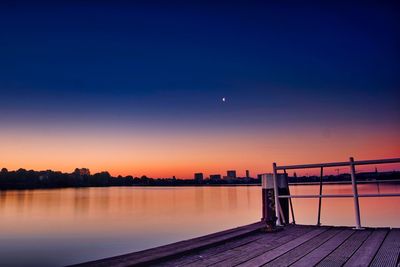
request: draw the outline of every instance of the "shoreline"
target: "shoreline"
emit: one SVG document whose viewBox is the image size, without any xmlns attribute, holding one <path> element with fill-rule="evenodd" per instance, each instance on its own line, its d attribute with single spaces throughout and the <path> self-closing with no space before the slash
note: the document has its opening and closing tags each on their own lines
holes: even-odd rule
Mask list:
<svg viewBox="0 0 400 267">
<path fill-rule="evenodd" d="M 134 185 L 130 186 L 126 185 L 116 186 L 118 185 L 106 186 L 93 186 L 71 187 L 52 187 L 48 188 L 44 187 L 40 188 L 20 188 L 4 189 L 0 189 L 0 192 L 11 191 L 39 190 L 45 190 L 68 189 L 79 189 L 102 188 L 113 188 L 117 187 L 132 188 L 158 187 L 165 187 L 165 188 L 169 187 L 173 188 L 174 187 L 238 187 L 236 186 L 248 187 L 261 186 L 261 184 L 235 184 L 200 184 L 170 185 Z M 387 183 L 391 183 L 395 184 L 400 183 L 400 179 L 396 179 L 394 180 L 390 180 L 368 181 L 358 181 L 357 184 L 374 184 Z M 325 181 L 322 185 L 336 185 L 340 184 L 347 185 L 351 185 L 351 181 Z M 292 182 L 288 184 L 292 186 L 302 185 L 300 186 L 315 185 L 319 185 L 319 182 L 300 182 L 294 183 Z"/>
</svg>

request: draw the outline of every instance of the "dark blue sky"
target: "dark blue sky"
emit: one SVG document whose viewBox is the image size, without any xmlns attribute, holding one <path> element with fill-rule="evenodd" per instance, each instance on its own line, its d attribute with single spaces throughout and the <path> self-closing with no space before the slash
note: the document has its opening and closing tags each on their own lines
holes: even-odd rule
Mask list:
<svg viewBox="0 0 400 267">
<path fill-rule="evenodd" d="M 108 120 L 129 123 L 133 121 L 162 121 L 179 125 L 184 122 L 202 125 L 221 122 L 247 125 L 269 123 L 275 120 L 313 124 L 358 121 L 368 125 L 379 121 L 391 124 L 399 122 L 400 48 L 399 29 L 399 8 L 394 5 L 345 5 L 276 5 L 250 1 L 221 4 L 209 2 L 186 3 L 126 2 L 117 3 L 74 1 L 69 3 L 56 1 L 52 3 L 18 4 L 0 4 L 0 62 L 1 122 L 23 123 L 27 120 L 40 123 L 50 119 L 61 123 L 82 120 L 103 122 Z M 224 95 L 228 101 L 223 107 L 220 100 Z"/>
</svg>

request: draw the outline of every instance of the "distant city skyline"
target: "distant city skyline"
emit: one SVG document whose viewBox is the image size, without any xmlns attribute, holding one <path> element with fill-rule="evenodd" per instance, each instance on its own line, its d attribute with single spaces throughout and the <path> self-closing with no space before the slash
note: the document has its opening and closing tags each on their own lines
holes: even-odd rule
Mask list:
<svg viewBox="0 0 400 267">
<path fill-rule="evenodd" d="M 158 179 L 191 179 L 201 181 L 208 179 L 214 180 L 216 179 L 224 180 L 222 179 L 228 180 L 232 178 L 257 178 L 264 173 L 272 173 L 272 171 L 264 171 L 253 174 L 255 175 L 250 175 L 250 170 L 247 170 L 236 172 L 236 170 L 231 170 L 225 171 L 227 175 L 224 175 L 224 171 L 207 173 L 203 172 L 196 172 L 191 175 L 193 176 L 178 176 L 174 175 L 168 176 L 152 176 L 144 173 L 142 174 L 114 174 L 106 170 L 95 171 L 91 172 L 89 168 L 81 167 L 75 168 L 72 170 L 48 169 L 36 169 L 22 168 L 9 169 L 3 166 L 0 166 L 0 170 L 13 171 L 23 170 L 27 171 L 44 172 L 50 171 L 51 172 L 57 172 L 84 175 L 107 173 L 115 177 L 119 176 L 124 177 L 132 176 L 133 177 L 146 177 Z M 356 173 L 367 172 L 383 172 L 400 171 L 400 167 L 399 164 L 385 164 L 378 166 L 358 166 L 356 169 Z M 288 170 L 287 172 L 289 176 L 319 176 L 320 172 L 319 168 L 314 168 L 312 169 Z M 350 170 L 346 167 L 338 168 L 330 167 L 332 168 L 325 168 L 324 175 L 335 175 L 348 174 Z M 234 176 L 229 176 L 227 172 L 234 171 L 236 175 Z"/>
</svg>

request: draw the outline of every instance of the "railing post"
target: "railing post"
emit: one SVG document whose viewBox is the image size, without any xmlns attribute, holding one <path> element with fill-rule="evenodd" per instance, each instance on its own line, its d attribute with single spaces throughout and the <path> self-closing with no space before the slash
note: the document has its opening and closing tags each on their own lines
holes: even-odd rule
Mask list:
<svg viewBox="0 0 400 267">
<path fill-rule="evenodd" d="M 281 222 L 280 211 L 279 193 L 278 186 L 278 179 L 276 167 L 276 163 L 273 163 L 273 171 L 274 187 L 275 205 L 275 211 L 277 220 L 276 225 L 278 226 L 282 226 Z"/>
<path fill-rule="evenodd" d="M 351 175 L 352 187 L 354 202 L 355 213 L 356 225 L 356 229 L 362 229 L 360 219 L 360 210 L 359 205 L 358 194 L 356 178 L 355 169 L 354 158 L 352 157 L 350 157 L 350 167 Z"/>
<path fill-rule="evenodd" d="M 321 167 L 320 170 L 320 180 L 319 195 L 320 195 L 319 198 L 318 215 L 317 227 L 321 225 L 320 220 L 321 211 L 322 197 L 322 189 L 323 171 L 323 167 Z"/>
</svg>

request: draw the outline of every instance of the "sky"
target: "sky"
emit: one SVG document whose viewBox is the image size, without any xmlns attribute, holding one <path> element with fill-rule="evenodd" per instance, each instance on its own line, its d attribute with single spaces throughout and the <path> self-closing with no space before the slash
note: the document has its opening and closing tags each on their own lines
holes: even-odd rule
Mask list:
<svg viewBox="0 0 400 267">
<path fill-rule="evenodd" d="M 114 1 L 62 1 L 26 3 L 16 2 L 0 2 L 0 129 L 0 167 L 42 170 L 49 169 L 71 172 L 75 167 L 87 167 L 93 172 L 107 170 L 114 175 L 191 178 L 194 172 L 203 172 L 207 175 L 234 169 L 242 176 L 247 168 L 253 174 L 271 171 L 272 161 L 284 165 L 348 160 L 351 155 L 359 160 L 400 157 L 400 29 L 399 6 L 392 4 L 273 4 L 257 1 L 210 2 L 206 1 Z"/>
</svg>

